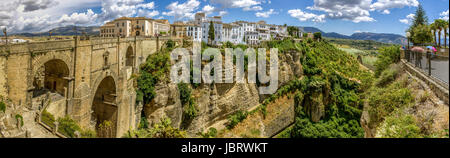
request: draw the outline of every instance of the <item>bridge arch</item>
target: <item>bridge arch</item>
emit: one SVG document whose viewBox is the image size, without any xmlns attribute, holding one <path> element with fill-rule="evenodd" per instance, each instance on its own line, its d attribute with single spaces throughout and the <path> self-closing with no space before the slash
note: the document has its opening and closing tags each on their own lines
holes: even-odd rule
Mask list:
<svg viewBox="0 0 450 158">
<path fill-rule="evenodd" d="M 46 63 L 52 60 L 60 60 L 64 62 L 67 66 L 69 69 L 69 74 L 73 74 L 72 71 L 72 57 L 68 54 L 70 54 L 70 52 L 62 51 L 63 52 L 55 51 L 49 51 L 51 52 L 44 53 L 44 54 L 33 57 L 32 62 L 33 67 L 32 74 L 35 75 L 36 75 L 37 72 L 40 71 L 45 64 Z"/>
<path fill-rule="evenodd" d="M 46 61 L 34 71 L 33 83 L 34 89 L 33 93 L 33 97 L 37 97 L 48 92 L 54 93 L 55 94 L 59 94 L 60 96 L 67 97 L 69 86 L 70 68 L 66 62 L 60 59 L 52 59 Z"/>
<path fill-rule="evenodd" d="M 128 46 L 126 53 L 126 65 L 124 66 L 129 66 L 133 67 L 134 66 L 135 56 L 134 50 L 132 46 Z"/>
<path fill-rule="evenodd" d="M 115 78 L 112 76 L 106 76 L 93 88 L 96 88 L 94 92 L 92 103 L 92 110 L 91 123 L 95 124 L 95 127 L 97 132 L 97 136 L 100 137 L 111 138 L 116 137 L 118 115 L 117 92 L 117 86 Z"/>
</svg>

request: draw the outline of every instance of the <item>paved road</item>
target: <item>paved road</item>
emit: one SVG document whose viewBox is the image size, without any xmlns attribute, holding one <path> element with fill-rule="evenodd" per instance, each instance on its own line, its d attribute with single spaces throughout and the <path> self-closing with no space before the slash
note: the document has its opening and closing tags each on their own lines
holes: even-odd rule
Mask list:
<svg viewBox="0 0 450 158">
<path fill-rule="evenodd" d="M 431 60 L 431 72 L 432 76 L 437 78 L 448 84 L 449 84 L 449 58 L 447 57 L 433 57 Z M 428 68 L 427 59 L 425 55 L 424 55 L 421 60 L 422 68 L 425 72 L 428 72 Z M 414 66 L 414 60 L 411 60 L 411 62 Z"/>
</svg>

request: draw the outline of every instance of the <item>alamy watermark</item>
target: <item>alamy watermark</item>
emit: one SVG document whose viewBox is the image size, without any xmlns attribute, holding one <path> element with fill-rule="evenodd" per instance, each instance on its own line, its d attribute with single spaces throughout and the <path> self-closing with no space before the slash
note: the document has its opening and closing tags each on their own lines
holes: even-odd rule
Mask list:
<svg viewBox="0 0 450 158">
<path fill-rule="evenodd" d="M 192 54 L 185 48 L 177 48 L 171 52 L 171 61 L 176 63 L 172 65 L 170 76 L 172 83 L 191 83 L 191 60 L 193 69 L 192 80 L 193 83 L 203 83 L 207 84 L 218 83 L 246 83 L 245 78 L 245 57 L 247 56 L 248 65 L 247 68 L 248 72 L 247 79 L 247 83 L 257 83 L 257 78 L 260 85 L 268 85 L 266 86 L 259 86 L 259 94 L 272 94 L 276 92 L 278 88 L 278 48 L 270 48 L 270 61 L 267 61 L 267 52 L 265 48 L 259 48 L 257 51 L 253 48 L 249 48 L 245 51 L 240 48 L 226 48 L 224 55 L 216 48 L 208 48 L 201 54 L 201 45 L 198 43 L 194 43 Z M 266 62 L 269 62 L 269 75 L 267 72 L 267 66 Z M 234 63 L 236 63 L 234 72 Z M 202 70 L 202 62 L 204 62 Z"/>
</svg>

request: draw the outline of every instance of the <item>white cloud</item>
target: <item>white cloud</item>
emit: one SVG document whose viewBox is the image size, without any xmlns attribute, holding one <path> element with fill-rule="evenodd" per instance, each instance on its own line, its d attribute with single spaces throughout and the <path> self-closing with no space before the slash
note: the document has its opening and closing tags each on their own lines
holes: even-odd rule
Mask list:
<svg viewBox="0 0 450 158">
<path fill-rule="evenodd" d="M 219 16 L 223 16 L 229 13 L 226 11 L 220 11 L 219 14 Z"/>
<path fill-rule="evenodd" d="M 350 20 L 356 23 L 363 21 L 369 21 L 367 22 L 373 21 L 368 10 L 371 0 L 351 1 L 341 1 L 321 0 L 314 0 L 315 3 L 313 7 L 308 7 L 309 9 L 314 10 L 323 11 L 327 13 L 327 18 L 337 19 Z"/>
<path fill-rule="evenodd" d="M 279 14 L 273 10 L 275 9 L 270 9 L 269 11 L 263 12 L 259 12 L 255 13 L 256 17 L 268 18 L 273 14 Z"/>
<path fill-rule="evenodd" d="M 211 14 L 215 11 L 215 7 L 214 7 L 210 5 L 207 5 L 203 7 L 202 12 L 206 14 L 207 15 Z"/>
<path fill-rule="evenodd" d="M 327 13 L 326 17 L 328 18 L 335 19 L 339 19 L 348 20 L 352 21 L 356 23 L 363 22 L 371 22 L 376 21 L 371 17 L 370 16 L 370 8 L 372 0 L 349 0 L 345 1 L 329 0 L 314 0 L 314 5 L 309 7 L 307 7 L 307 9 L 326 12 Z"/>
<path fill-rule="evenodd" d="M 382 11 L 383 14 L 388 14 L 390 13 L 389 9 L 398 8 L 402 8 L 407 6 L 412 7 L 417 7 L 419 4 L 420 3 L 416 0 L 379 0 L 371 5 L 370 6 L 370 10 L 372 11 L 379 10 L 377 11 Z"/>
<path fill-rule="evenodd" d="M 253 7 L 261 4 L 261 1 L 259 0 L 211 0 L 209 1 L 213 4 L 218 4 L 223 8 L 242 8 L 246 10 L 251 10 Z M 270 0 L 269 2 L 264 1 L 262 2 L 271 4 Z"/>
<path fill-rule="evenodd" d="M 243 11 L 260 11 L 264 9 L 260 6 L 254 6 L 252 7 L 247 7 L 243 8 Z"/>
<path fill-rule="evenodd" d="M 164 12 L 161 14 L 168 16 L 172 16 L 176 19 L 178 20 L 187 18 L 189 19 L 193 19 L 195 14 L 194 11 L 197 10 L 200 4 L 200 2 L 196 0 L 188 0 L 187 2 L 183 3 L 180 4 L 178 1 L 172 3 L 167 6 L 166 9 L 171 10 L 168 12 Z"/>
<path fill-rule="evenodd" d="M 249 7 L 256 5 L 259 5 L 260 3 L 260 2 L 253 0 L 231 0 L 232 2 L 232 7 L 240 8 Z"/>
<path fill-rule="evenodd" d="M 314 22 L 325 22 L 325 16 L 324 14 L 320 15 L 315 15 L 317 14 L 303 12 L 302 10 L 298 9 L 293 9 L 295 10 L 290 10 L 287 12 L 291 15 L 289 16 L 296 18 L 301 21 L 305 21 L 310 20 Z"/>
<path fill-rule="evenodd" d="M 9 1 L 0 3 L 0 27 L 4 27 L 6 26 L 11 33 L 32 32 L 42 32 L 57 27 L 67 25 L 100 25 L 107 21 L 123 16 L 144 16 L 151 17 L 159 15 L 159 11 L 151 10 L 155 8 L 155 2 L 150 2 L 148 3 L 143 0 L 78 0 L 74 1 L 60 0 L 7 0 Z M 84 10 L 87 8 L 93 8 L 96 7 L 100 7 L 102 12 L 95 13 L 90 9 L 80 12 L 80 10 Z"/>
<path fill-rule="evenodd" d="M 401 19 L 399 20 L 401 23 L 409 25 L 412 21 L 414 18 L 415 14 L 411 14 L 407 15 L 405 19 Z"/>
<path fill-rule="evenodd" d="M 449 10 L 443 12 L 439 15 L 441 16 L 440 19 L 447 20 L 448 22 L 449 18 Z"/>
<path fill-rule="evenodd" d="M 150 2 L 150 3 L 143 4 L 139 4 L 138 7 L 146 9 L 155 9 L 155 3 L 154 2 Z"/>
<path fill-rule="evenodd" d="M 96 21 L 98 14 L 95 14 L 91 9 L 87 9 L 89 10 L 85 13 L 73 13 L 69 16 L 66 14 L 65 14 L 59 19 L 58 23 L 67 24 L 72 24 L 70 25 L 79 24 L 87 24 L 93 22 L 91 21 Z"/>
</svg>

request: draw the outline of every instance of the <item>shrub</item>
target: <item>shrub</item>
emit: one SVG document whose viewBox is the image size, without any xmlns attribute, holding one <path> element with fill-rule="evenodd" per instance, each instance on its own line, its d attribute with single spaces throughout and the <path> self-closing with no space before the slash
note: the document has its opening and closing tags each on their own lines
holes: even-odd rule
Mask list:
<svg viewBox="0 0 450 158">
<path fill-rule="evenodd" d="M 422 137 L 420 133 L 420 129 L 416 124 L 416 120 L 410 115 L 402 114 L 404 115 L 396 116 L 391 116 L 387 117 L 385 121 L 383 123 L 379 128 L 377 132 L 377 137 L 386 138 L 418 138 Z"/>
<path fill-rule="evenodd" d="M 21 126 L 25 125 L 24 124 L 23 118 L 20 114 L 16 114 L 15 117 L 18 122 L 20 118 L 21 123 L 20 121 Z"/>
<path fill-rule="evenodd" d="M 137 93 L 137 101 L 146 104 L 152 101 L 156 94 L 155 91 L 155 85 L 169 72 L 170 68 L 170 62 L 169 51 L 166 49 L 159 53 L 157 53 L 150 55 L 145 63 L 141 65 L 140 70 L 141 68 L 140 74 L 137 80 L 137 86 L 138 84 Z"/>
<path fill-rule="evenodd" d="M 375 85 L 379 87 L 382 87 L 387 85 L 394 81 L 398 77 L 401 70 L 400 69 L 398 65 L 391 65 L 389 69 L 387 69 L 382 72 L 380 77 L 376 80 Z"/>
<path fill-rule="evenodd" d="M 138 129 L 148 129 L 149 127 L 149 123 L 146 117 L 141 117 L 141 119 L 139 123 Z"/>
<path fill-rule="evenodd" d="M 396 63 L 400 61 L 400 48 L 397 46 L 392 46 L 390 47 L 385 47 L 380 49 L 379 52 L 378 60 L 374 64 L 376 68 L 375 72 L 375 76 L 377 77 L 381 75 L 381 74 L 385 69 L 389 68 L 390 65 Z"/>
<path fill-rule="evenodd" d="M 51 128 L 55 128 L 55 124 L 54 123 L 56 120 L 54 116 L 50 113 L 45 110 L 44 110 L 41 115 L 41 121 L 45 124 L 51 127 Z"/>
<path fill-rule="evenodd" d="M 185 138 L 187 133 L 171 126 L 171 120 L 168 118 L 162 118 L 160 123 L 154 124 L 151 128 L 147 129 L 133 130 L 128 131 L 123 137 L 126 138 Z"/>
<path fill-rule="evenodd" d="M 201 133 L 201 132 L 197 134 L 203 138 L 215 138 L 217 135 L 217 129 L 213 128 L 211 128 L 207 131 L 209 132 L 203 133 Z"/>
<path fill-rule="evenodd" d="M 232 129 L 239 123 L 246 119 L 248 115 L 248 113 L 240 110 L 238 111 L 233 114 L 229 116 L 227 126 L 228 129 Z"/>
<path fill-rule="evenodd" d="M 410 89 L 406 88 L 407 84 L 407 80 L 402 80 L 394 82 L 385 88 L 373 88 L 367 96 L 367 100 L 369 105 L 368 110 L 372 126 L 373 128 L 383 121 L 385 117 L 389 115 L 394 111 L 399 108 L 405 107 L 409 105 L 414 102 L 414 98 L 412 95 Z"/>
<path fill-rule="evenodd" d="M 60 118 L 58 120 L 59 124 L 58 128 L 58 132 L 66 136 L 67 137 L 74 138 L 76 137 L 75 132 L 75 131 L 82 132 L 82 131 L 78 124 L 68 116 L 64 116 L 66 117 Z"/>
<path fill-rule="evenodd" d="M 96 131 L 92 130 L 83 130 L 81 133 L 81 138 L 97 138 L 97 134 Z"/>
<path fill-rule="evenodd" d="M 2 101 L 0 101 L 0 111 L 5 112 L 6 110 L 6 104 Z"/>
<path fill-rule="evenodd" d="M 427 91 L 426 91 L 420 96 L 419 101 L 422 103 L 426 102 L 430 97 L 430 93 Z"/>
<path fill-rule="evenodd" d="M 176 44 L 173 40 L 169 39 L 166 43 L 166 48 L 170 50 L 169 51 L 173 50 L 174 47 L 175 49 Z"/>
<path fill-rule="evenodd" d="M 184 83 L 179 83 L 178 86 L 178 88 L 180 96 L 181 103 L 183 106 L 183 122 L 185 123 L 189 122 L 195 118 L 197 116 L 198 110 L 195 102 L 191 95 L 192 91 L 188 84 Z"/>
</svg>

